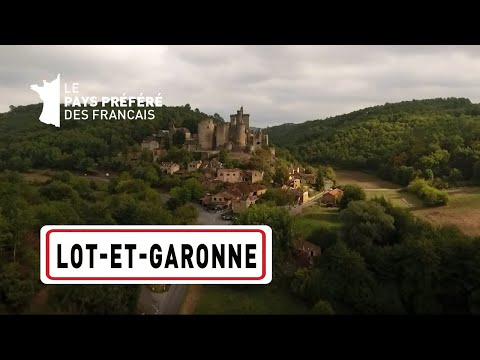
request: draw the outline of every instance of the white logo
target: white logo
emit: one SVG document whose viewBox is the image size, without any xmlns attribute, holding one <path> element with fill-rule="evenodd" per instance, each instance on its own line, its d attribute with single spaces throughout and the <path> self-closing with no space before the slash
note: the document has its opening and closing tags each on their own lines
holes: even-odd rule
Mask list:
<svg viewBox="0 0 480 360">
<path fill-rule="evenodd" d="M 64 107 L 62 119 L 67 120 L 153 120 L 155 117 L 155 109 L 162 106 L 162 97 L 160 92 L 155 96 L 144 96 L 142 92 L 139 96 L 127 96 L 125 92 L 120 96 L 80 96 L 79 83 L 75 82 L 70 84 L 64 83 L 63 100 Z M 35 91 L 43 102 L 43 108 L 39 120 L 44 123 L 60 127 L 61 101 L 62 94 L 60 87 L 60 74 L 58 74 L 56 79 L 50 82 L 43 80 L 43 86 L 39 86 L 35 84 L 30 86 L 31 90 Z"/>
<path fill-rule="evenodd" d="M 39 118 L 40 121 L 46 124 L 51 124 L 57 127 L 60 127 L 60 74 L 58 74 L 56 79 L 50 82 L 43 81 L 43 87 L 35 84 L 30 86 L 30 89 L 38 93 L 40 98 L 43 102 L 43 107 L 42 112 Z"/>
</svg>

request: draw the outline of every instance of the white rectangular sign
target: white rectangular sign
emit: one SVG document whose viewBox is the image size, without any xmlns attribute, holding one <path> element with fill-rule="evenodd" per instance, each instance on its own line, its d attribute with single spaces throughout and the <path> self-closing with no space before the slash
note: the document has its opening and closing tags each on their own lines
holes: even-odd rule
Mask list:
<svg viewBox="0 0 480 360">
<path fill-rule="evenodd" d="M 272 278 L 272 231 L 269 226 L 259 225 L 183 226 L 103 225 L 50 225 L 42 227 L 40 234 L 40 271 L 42 283 L 48 284 L 269 284 Z"/>
</svg>

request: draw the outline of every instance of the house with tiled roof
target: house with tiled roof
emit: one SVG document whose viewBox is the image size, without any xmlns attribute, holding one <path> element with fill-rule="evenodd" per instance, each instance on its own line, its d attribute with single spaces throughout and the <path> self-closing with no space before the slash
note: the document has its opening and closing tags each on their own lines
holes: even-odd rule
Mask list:
<svg viewBox="0 0 480 360">
<path fill-rule="evenodd" d="M 326 204 L 336 204 L 337 202 L 343 194 L 343 192 L 341 189 L 337 188 L 332 190 L 331 190 L 323 194 L 321 199 L 321 203 Z"/>
</svg>

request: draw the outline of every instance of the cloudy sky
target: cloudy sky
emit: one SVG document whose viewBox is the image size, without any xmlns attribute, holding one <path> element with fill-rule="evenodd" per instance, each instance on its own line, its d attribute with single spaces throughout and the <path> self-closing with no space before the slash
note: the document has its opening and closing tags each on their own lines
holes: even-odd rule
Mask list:
<svg viewBox="0 0 480 360">
<path fill-rule="evenodd" d="M 154 96 L 161 92 L 165 105 L 182 105 L 187 103 L 209 114 L 218 113 L 226 119 L 243 104 L 245 112 L 251 113 L 251 125 L 261 127 L 276 125 L 287 122 L 301 122 L 345 113 L 369 106 L 405 100 L 441 97 L 468 97 L 473 102 L 480 102 L 480 46 L 266 46 L 0 46 L 0 112 L 8 111 L 9 105 L 24 105 L 41 102 L 36 93 L 29 89 L 30 84 L 41 84 L 43 80 L 52 81 L 59 72 L 63 82 L 79 82 L 81 96 L 120 96 L 125 92 L 127 96 L 145 95 Z"/>
</svg>

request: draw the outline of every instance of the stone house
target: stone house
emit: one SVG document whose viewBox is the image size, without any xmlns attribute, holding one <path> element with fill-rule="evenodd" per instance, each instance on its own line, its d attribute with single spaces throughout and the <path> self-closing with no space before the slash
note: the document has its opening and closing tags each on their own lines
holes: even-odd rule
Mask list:
<svg viewBox="0 0 480 360">
<path fill-rule="evenodd" d="M 290 191 L 295 194 L 295 203 L 299 204 L 300 205 L 305 203 L 309 201 L 308 190 L 299 188 L 297 189 L 290 188 L 289 191 Z"/>
<path fill-rule="evenodd" d="M 156 141 L 154 137 L 149 137 L 145 139 L 144 139 L 141 144 L 141 149 L 143 150 L 145 149 L 153 152 L 154 150 L 159 148 L 160 146 L 160 144 Z"/>
<path fill-rule="evenodd" d="M 212 204 L 222 206 L 227 206 L 232 208 L 233 212 L 237 213 L 246 209 L 256 202 L 257 199 L 267 191 L 267 187 L 260 184 L 249 184 L 245 182 L 240 182 L 232 185 L 226 190 L 215 194 L 211 194 L 204 196 L 201 200 L 202 205 Z"/>
<path fill-rule="evenodd" d="M 298 266 L 304 267 L 311 268 L 314 262 L 314 258 L 321 255 L 321 248 L 318 246 L 307 241 L 300 239 L 294 242 L 294 246 L 295 250 L 294 253 Z"/>
<path fill-rule="evenodd" d="M 263 179 L 264 173 L 263 171 L 251 170 L 244 170 L 243 173 L 243 181 L 251 183 L 257 183 L 262 181 Z"/>
<path fill-rule="evenodd" d="M 202 160 L 197 160 L 199 161 L 193 161 L 189 163 L 188 162 L 187 168 L 187 172 L 193 172 L 198 170 L 202 165 Z"/>
<path fill-rule="evenodd" d="M 232 209 L 233 213 L 239 213 L 245 210 L 255 203 L 258 198 L 256 197 L 258 196 L 251 195 L 249 196 L 243 196 L 239 199 L 232 201 Z"/>
<path fill-rule="evenodd" d="M 161 162 L 160 167 L 162 171 L 168 174 L 173 174 L 178 171 L 180 170 L 180 165 L 172 162 L 168 162 L 170 163 L 162 163 Z"/>
<path fill-rule="evenodd" d="M 326 204 L 334 204 L 334 206 L 343 194 L 343 192 L 341 189 L 337 188 L 332 190 L 331 190 L 323 194 L 321 198 L 321 203 Z"/>
<path fill-rule="evenodd" d="M 242 170 L 238 169 L 239 168 L 231 169 L 226 169 L 222 168 L 217 170 L 217 178 L 222 181 L 224 182 L 231 183 L 236 183 L 242 181 Z"/>
<path fill-rule="evenodd" d="M 299 189 L 301 186 L 301 179 L 297 178 L 293 178 L 295 179 L 290 180 L 289 184 L 290 188 L 295 189 Z"/>
<path fill-rule="evenodd" d="M 299 173 L 298 176 L 300 179 L 304 180 L 307 184 L 311 185 L 315 184 L 316 179 L 316 175 L 314 174 Z"/>
</svg>

